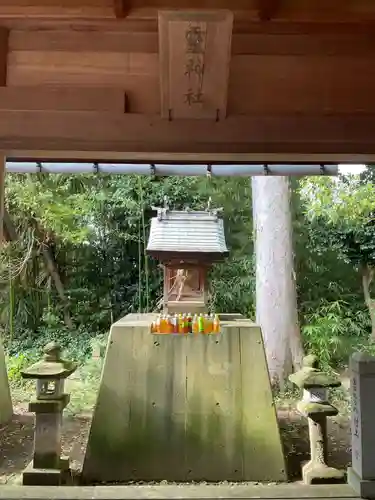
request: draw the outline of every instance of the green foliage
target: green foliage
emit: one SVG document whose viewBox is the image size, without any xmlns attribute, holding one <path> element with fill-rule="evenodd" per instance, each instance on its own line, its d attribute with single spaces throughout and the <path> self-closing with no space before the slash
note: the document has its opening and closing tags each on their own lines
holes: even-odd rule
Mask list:
<svg viewBox="0 0 375 500">
<path fill-rule="evenodd" d="M 22 354 L 24 353 L 17 354 L 13 356 L 6 356 L 6 362 L 8 373 L 8 377 L 10 382 L 14 385 L 20 385 L 23 381 L 21 374 L 21 371 L 26 368 L 36 360 L 36 356 L 29 352 L 28 354 Z"/>
<path fill-rule="evenodd" d="M 99 386 L 102 367 L 102 360 L 90 360 L 92 359 L 86 361 L 83 365 L 79 367 L 72 380 L 68 380 L 70 385 L 69 389 L 71 396 L 70 403 L 67 408 L 67 413 L 72 415 L 84 412 L 91 412 L 96 402 L 97 393 Z"/>
<path fill-rule="evenodd" d="M 162 293 L 162 271 L 158 263 L 145 255 L 150 218 L 153 214 L 151 207 L 163 204 L 164 196 L 168 197 L 170 205 L 178 209 L 189 206 L 193 209 L 203 209 L 211 196 L 214 207 L 223 206 L 228 244 L 233 254 L 226 264 L 216 266 L 212 272 L 215 289 L 213 303 L 216 310 L 249 313 L 253 310 L 253 298 L 252 241 L 250 236 L 252 231 L 250 185 L 248 179 L 208 179 L 180 177 L 156 178 L 134 176 L 56 175 L 27 176 L 9 175 L 7 179 L 7 208 L 18 234 L 18 240 L 3 248 L 0 254 L 0 272 L 2 261 L 5 279 L 1 289 L 0 323 L 5 331 L 5 344 L 10 354 L 32 351 L 39 354 L 46 341 L 58 340 L 73 359 L 84 360 L 91 350 L 91 339 L 108 331 L 111 323 L 129 312 L 153 310 Z M 63 303 L 46 268 L 42 253 L 43 245 L 48 245 L 60 276 L 68 304 Z M 16 268 L 27 252 L 31 234 L 32 251 L 19 273 L 10 272 L 8 280 L 7 270 Z M 73 323 L 73 331 L 66 326 L 64 314 L 67 308 Z"/>
<path fill-rule="evenodd" d="M 373 301 L 371 297 L 372 277 L 375 264 L 375 221 L 373 216 L 375 205 L 375 188 L 373 168 L 369 168 L 361 175 L 355 175 L 343 176 L 338 179 L 330 178 L 305 179 L 301 182 L 300 193 L 303 205 L 303 210 L 308 228 L 309 238 L 307 242 L 307 247 L 315 252 L 319 257 L 335 254 L 338 260 L 348 265 L 356 272 L 360 271 L 363 289 L 362 291 L 363 297 L 362 301 L 366 303 L 372 322 L 371 338 L 375 337 L 375 317 L 373 313 Z M 348 307 L 354 308 L 356 304 L 352 304 Z M 343 290 L 343 283 L 339 284 Z M 358 284 L 359 277 L 355 280 Z"/>
<path fill-rule="evenodd" d="M 213 309 L 217 311 L 227 311 L 241 313 L 247 317 L 254 318 L 255 314 L 254 300 L 255 286 L 254 263 L 247 255 L 240 257 L 233 257 L 229 267 L 226 262 L 216 266 L 211 274 L 211 282 Z"/>
<path fill-rule="evenodd" d="M 300 194 L 303 201 L 304 211 L 307 221 L 310 225 L 311 243 L 317 252 L 321 254 L 326 252 L 328 248 L 336 253 L 340 259 L 357 267 L 361 264 L 375 265 L 375 221 L 373 215 L 375 211 L 375 184 L 372 179 L 372 168 L 368 173 L 361 176 L 357 175 L 343 176 L 336 178 L 323 177 L 311 179 L 306 179 L 301 182 Z"/>
<path fill-rule="evenodd" d="M 352 351 L 358 348 L 358 345 L 366 344 L 366 340 L 371 329 L 370 321 L 367 311 L 363 309 L 355 310 L 350 302 L 339 300 L 332 302 L 328 302 L 322 299 L 320 304 L 314 304 L 311 310 L 307 309 L 304 319 L 304 324 L 302 327 L 302 333 L 307 351 L 318 355 L 321 364 L 324 369 L 328 370 L 334 367 L 341 367 L 347 365 L 348 359 Z"/>
<path fill-rule="evenodd" d="M 6 193 L 7 203 L 12 207 L 17 208 L 18 213 L 28 218 L 33 217 L 42 227 L 55 234 L 64 241 L 81 242 L 91 233 L 92 229 L 87 225 L 91 208 L 90 192 L 93 185 L 93 176 L 69 176 L 61 174 L 50 175 L 46 174 L 35 175 L 27 174 L 7 176 Z"/>
<path fill-rule="evenodd" d="M 375 184 L 364 177 L 359 175 L 345 175 L 347 176 L 306 178 L 301 183 L 300 193 L 306 204 L 306 215 L 310 220 L 323 219 L 329 224 L 341 227 L 345 226 L 348 227 L 352 226 L 356 227 L 360 224 L 365 224 L 371 220 L 375 207 Z"/>
<path fill-rule="evenodd" d="M 129 312 L 153 310 L 162 294 L 162 273 L 158 263 L 145 255 L 150 219 L 153 214 L 151 207 L 163 204 L 164 197 L 168 196 L 170 207 L 203 209 L 211 197 L 213 206 L 222 207 L 230 256 L 224 263 L 215 265 L 211 272 L 212 306 L 216 311 L 239 312 L 251 318 L 255 316 L 254 293 L 255 289 L 251 192 L 251 184 L 248 178 L 210 179 L 179 177 L 159 178 L 132 176 L 81 175 L 8 175 L 7 180 L 7 208 L 19 238 L 0 250 L 0 326 L 4 332 L 4 342 L 9 356 L 10 378 L 19 384 L 21 367 L 37 359 L 47 341 L 58 340 L 68 357 L 86 363 L 94 344 L 104 352 L 110 324 Z M 325 365 L 343 365 L 353 348 L 372 349 L 366 339 L 371 328 L 361 295 L 361 282 L 355 267 L 364 260 L 372 264 L 375 254 L 372 214 L 375 202 L 372 172 L 368 171 L 366 175 L 359 178 L 319 178 L 294 181 L 293 206 L 298 300 L 303 337 L 307 349 L 317 353 Z M 45 265 L 43 250 L 47 246 L 56 265 L 66 298 L 64 304 Z M 82 391 L 98 378 L 97 364 L 90 363 L 81 369 Z M 72 319 L 73 330 L 66 325 L 66 310 Z"/>
</svg>

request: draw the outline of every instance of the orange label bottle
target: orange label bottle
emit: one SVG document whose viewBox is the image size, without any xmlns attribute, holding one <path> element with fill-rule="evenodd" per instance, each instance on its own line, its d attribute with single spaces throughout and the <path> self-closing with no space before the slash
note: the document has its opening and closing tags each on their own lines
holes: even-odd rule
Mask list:
<svg viewBox="0 0 375 500">
<path fill-rule="evenodd" d="M 207 314 L 206 313 L 204 320 L 204 332 L 205 334 L 209 334 L 212 333 L 213 327 L 213 323 L 211 315 Z"/>
<path fill-rule="evenodd" d="M 168 334 L 169 332 L 169 325 L 168 316 L 166 315 L 164 315 L 161 322 L 161 333 L 164 334 Z"/>
<path fill-rule="evenodd" d="M 216 333 L 220 333 L 220 323 L 219 316 L 216 314 L 214 318 L 213 325 L 213 332 Z"/>
<path fill-rule="evenodd" d="M 160 325 L 159 332 L 160 334 L 164 334 L 165 332 L 166 327 L 165 322 L 165 317 L 163 314 L 160 319 Z"/>
</svg>

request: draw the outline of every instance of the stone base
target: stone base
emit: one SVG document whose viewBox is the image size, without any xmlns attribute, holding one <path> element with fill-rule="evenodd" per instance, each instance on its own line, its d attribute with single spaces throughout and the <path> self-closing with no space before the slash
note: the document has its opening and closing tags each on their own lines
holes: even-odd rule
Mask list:
<svg viewBox="0 0 375 500">
<path fill-rule="evenodd" d="M 375 499 L 375 480 L 364 480 L 356 473 L 352 467 L 349 467 L 347 472 L 348 482 L 349 486 L 354 490 L 356 494 L 365 499 Z"/>
<path fill-rule="evenodd" d="M 319 464 L 309 461 L 302 468 L 302 477 L 304 484 L 308 485 L 319 484 L 327 484 L 344 483 L 346 478 L 345 472 L 337 469 Z"/>
<path fill-rule="evenodd" d="M 70 483 L 71 472 L 69 466 L 69 459 L 65 457 L 60 459 L 60 469 L 45 469 L 33 468 L 33 461 L 27 466 L 23 473 L 22 478 L 22 484 L 25 486 L 57 486 L 66 485 Z"/>
<path fill-rule="evenodd" d="M 117 484 L 142 481 L 199 482 L 241 481 L 278 482 L 287 480 L 285 461 L 275 409 L 273 404 L 261 329 L 249 320 L 240 318 L 221 323 L 221 335 L 180 336 L 168 335 L 150 335 L 150 324 L 157 318 L 157 314 L 136 314 L 124 318 L 112 325 L 82 470 L 82 482 L 87 483 L 108 483 Z M 209 439 L 206 430 L 208 414 L 210 425 L 223 431 L 215 433 L 215 439 Z M 210 364 L 197 361 L 204 353 L 215 358 L 215 371 Z M 179 414 L 172 418 L 169 410 L 178 404 Z M 230 452 L 242 443 L 242 454 Z M 172 367 L 174 392 L 169 389 Z M 248 385 L 246 381 L 255 378 L 257 383 Z M 127 384 L 118 384 L 119 379 L 127 379 Z M 195 411 L 203 405 L 205 412 Z M 145 352 L 142 356 L 134 355 L 135 352 Z M 147 389 L 152 380 L 152 391 Z M 231 397 L 234 390 L 238 398 Z M 183 363 L 184 370 L 177 369 Z M 234 428 L 236 432 L 224 432 Z M 243 418 L 238 421 L 239 412 Z M 131 405 L 132 412 L 126 411 Z M 155 405 L 156 394 L 159 401 Z"/>
</svg>

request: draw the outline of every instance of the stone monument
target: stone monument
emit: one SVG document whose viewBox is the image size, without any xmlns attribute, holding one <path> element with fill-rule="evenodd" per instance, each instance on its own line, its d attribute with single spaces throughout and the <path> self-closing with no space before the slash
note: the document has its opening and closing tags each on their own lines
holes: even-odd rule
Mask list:
<svg viewBox="0 0 375 500">
<path fill-rule="evenodd" d="M 375 461 L 374 457 L 375 445 L 375 400 L 374 396 L 375 388 L 375 357 L 369 355 L 365 353 L 356 353 L 352 355 L 350 362 L 351 382 L 352 416 L 351 421 L 352 443 L 352 466 L 348 468 L 348 483 L 356 492 L 360 497 L 370 499 L 375 498 Z"/>
<path fill-rule="evenodd" d="M 289 377 L 290 381 L 303 390 L 303 399 L 297 404 L 297 408 L 300 413 L 308 419 L 310 444 L 310 460 L 302 467 L 302 476 L 304 484 L 325 484 L 330 483 L 343 482 L 345 476 L 344 472 L 327 465 L 327 417 L 337 415 L 338 410 L 328 402 L 328 389 L 341 386 L 341 382 L 336 378 L 326 374 L 319 370 L 319 365 L 317 357 L 313 355 L 309 355 L 304 358 L 303 363 L 303 368 Z"/>
<path fill-rule="evenodd" d="M 50 486 L 64 484 L 66 478 L 70 476 L 69 459 L 61 457 L 61 437 L 62 415 L 64 409 L 69 402 L 69 395 L 64 393 L 64 380 L 75 371 L 77 367 L 74 363 L 61 359 L 61 347 L 57 343 L 51 342 L 45 346 L 43 359 L 21 372 L 24 378 L 36 380 L 36 399 L 29 404 L 29 411 L 35 413 L 34 450 L 32 461 L 23 473 L 23 485 L 46 485 Z"/>
</svg>

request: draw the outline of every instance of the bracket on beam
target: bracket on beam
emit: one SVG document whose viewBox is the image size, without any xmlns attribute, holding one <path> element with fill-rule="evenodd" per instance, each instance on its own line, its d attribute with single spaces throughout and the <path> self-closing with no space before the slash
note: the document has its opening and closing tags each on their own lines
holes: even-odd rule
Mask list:
<svg viewBox="0 0 375 500">
<path fill-rule="evenodd" d="M 119 19 L 123 19 L 127 16 L 129 9 L 127 5 L 127 0 L 113 0 L 113 2 L 115 17 Z"/>
<path fill-rule="evenodd" d="M 282 0 L 257 0 L 257 4 L 258 16 L 261 22 L 262 21 L 270 21 L 276 14 L 280 7 L 281 1 Z"/>
</svg>

